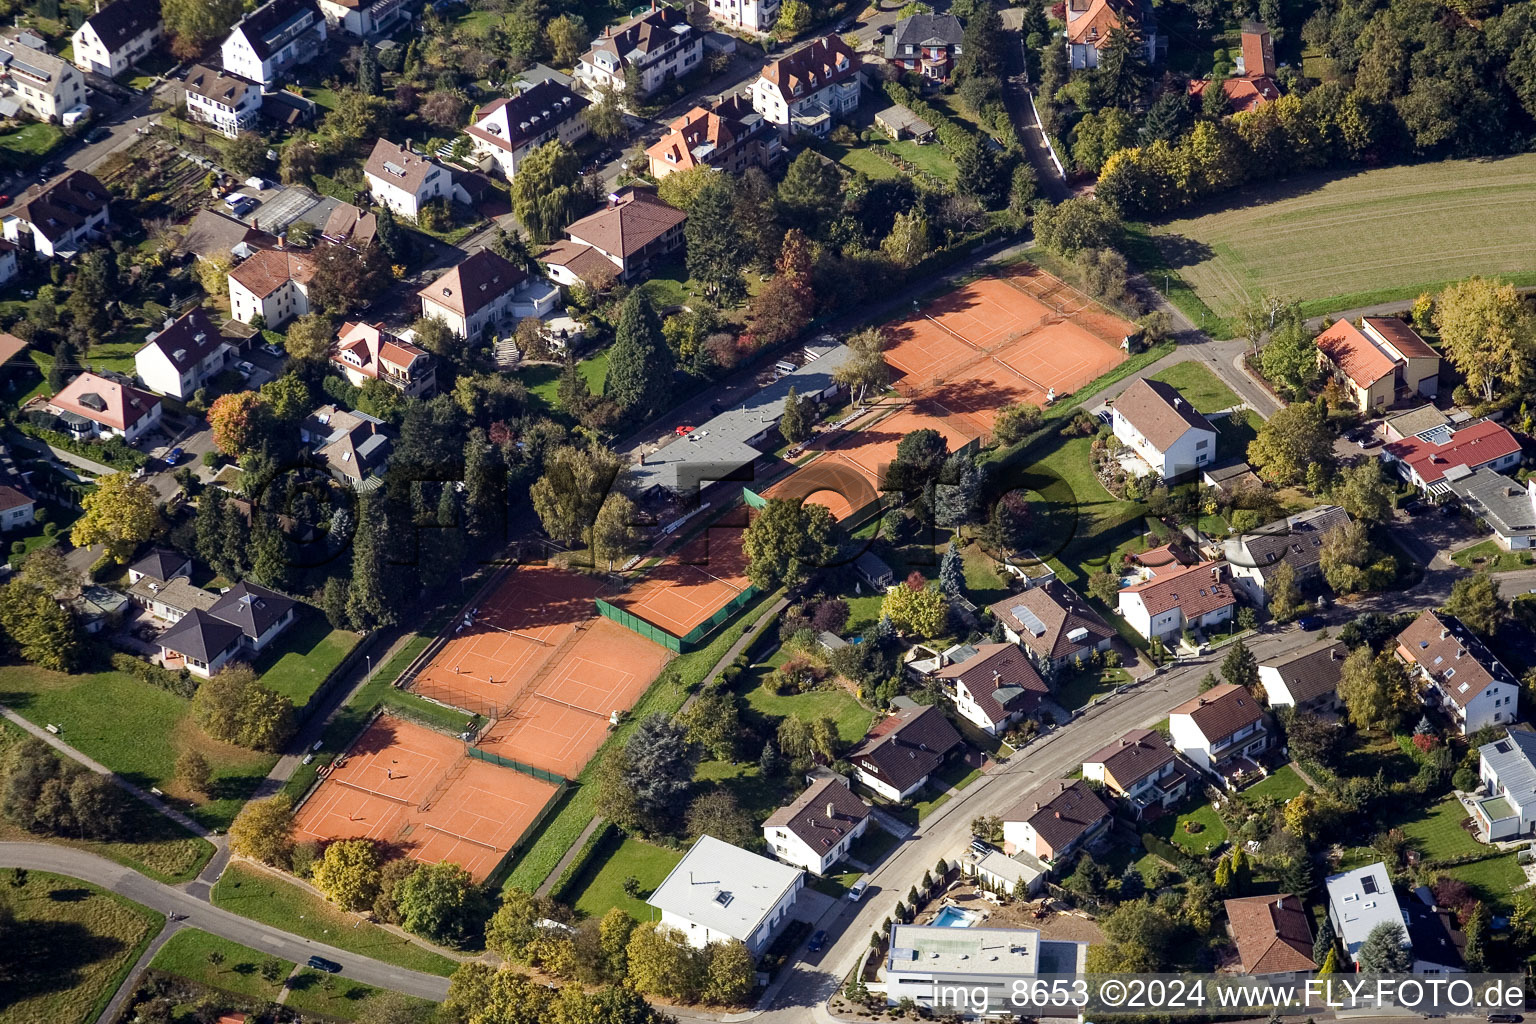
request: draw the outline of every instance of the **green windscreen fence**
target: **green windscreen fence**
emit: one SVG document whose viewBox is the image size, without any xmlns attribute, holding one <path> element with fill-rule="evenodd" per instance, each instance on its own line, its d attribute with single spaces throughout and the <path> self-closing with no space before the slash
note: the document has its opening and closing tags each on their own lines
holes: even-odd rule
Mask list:
<svg viewBox="0 0 1536 1024">
<path fill-rule="evenodd" d="M 767 504 L 767 499 L 757 493 L 749 488 L 744 487 L 742 491 L 742 496 L 744 501 L 750 508 L 757 509 L 763 509 Z"/>
<path fill-rule="evenodd" d="M 559 774 L 487 751 L 478 747 L 470 746 L 467 754 L 472 758 L 510 769 L 549 783 L 562 787 L 569 785 L 569 780 Z"/>
<path fill-rule="evenodd" d="M 711 634 L 729 620 L 758 595 L 758 589 L 748 585 L 729 602 L 681 638 L 676 637 L 657 626 L 600 598 L 595 601 L 599 614 L 676 653 L 684 653 L 695 649 Z"/>
<path fill-rule="evenodd" d="M 702 643 L 704 639 L 729 620 L 757 595 L 757 589 L 750 585 L 741 591 L 727 604 L 718 610 L 708 619 L 697 626 L 682 638 L 683 650 L 690 650 Z"/>
</svg>

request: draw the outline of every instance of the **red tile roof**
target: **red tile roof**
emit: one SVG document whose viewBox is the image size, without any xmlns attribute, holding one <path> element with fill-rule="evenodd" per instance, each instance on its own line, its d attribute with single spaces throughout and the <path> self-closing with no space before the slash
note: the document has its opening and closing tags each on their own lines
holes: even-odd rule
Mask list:
<svg viewBox="0 0 1536 1024">
<path fill-rule="evenodd" d="M 1243 687 L 1224 682 L 1178 706 L 1169 715 L 1188 715 L 1206 739 L 1214 743 L 1261 719 L 1263 712 L 1257 700 Z"/>
<path fill-rule="evenodd" d="M 1092 0 L 1085 13 L 1076 18 L 1069 17 L 1066 33 L 1069 43 L 1090 45 L 1096 48 L 1102 46 L 1111 32 L 1125 24 L 1136 25 L 1136 18 L 1130 4 L 1124 0 Z"/>
<path fill-rule="evenodd" d="M 259 298 L 265 298 L 292 279 L 306 286 L 315 274 L 315 262 L 308 256 L 285 249 L 264 249 L 256 252 L 230 272 L 229 277 L 240 284 Z"/>
<path fill-rule="evenodd" d="M 1397 362 L 1348 320 L 1341 319 L 1317 338 L 1317 348 L 1353 382 L 1361 388 L 1367 388 L 1394 372 Z"/>
<path fill-rule="evenodd" d="M 1279 90 L 1272 80 L 1264 76 L 1250 77 L 1243 76 L 1224 78 L 1220 84 L 1232 113 L 1243 113 L 1256 109 L 1279 98 Z M 1188 93 L 1191 98 L 1200 99 L 1211 82 L 1205 79 L 1194 79 L 1188 83 Z"/>
<path fill-rule="evenodd" d="M 1019 711 L 1028 712 L 1039 706 L 1041 698 L 1049 694 L 1049 689 L 1025 654 L 1018 646 L 1008 643 L 978 645 L 976 655 L 960 663 L 939 669 L 938 676 L 963 683 L 978 707 L 995 723 L 1000 723 L 1009 715 Z"/>
<path fill-rule="evenodd" d="M 160 404 L 160 399 L 152 394 L 87 372 L 79 375 L 49 401 L 51 406 L 118 430 L 126 430 Z"/>
<path fill-rule="evenodd" d="M 428 354 L 424 350 L 399 338 L 385 329 L 382 323 L 347 322 L 342 326 L 331 360 L 341 366 L 355 369 L 370 377 L 379 377 L 381 363 L 402 372 Z M 344 352 L 355 356 L 359 362 L 354 364 L 341 357 Z"/>
<path fill-rule="evenodd" d="M 1285 894 L 1225 900 L 1224 904 L 1244 973 L 1258 975 L 1316 970 L 1318 966 L 1311 957 L 1313 941 L 1307 914 L 1301 902 L 1295 895 Z"/>
<path fill-rule="evenodd" d="M 1225 563 L 1207 561 L 1170 572 L 1161 572 L 1151 580 L 1120 592 L 1137 594 L 1150 615 L 1155 616 L 1176 607 L 1180 607 L 1186 619 L 1194 619 L 1235 603 L 1230 587 L 1224 580 Z M 1213 580 L 1212 569 L 1219 566 L 1224 570 L 1220 580 Z"/>
<path fill-rule="evenodd" d="M 1410 466 L 1426 486 L 1440 481 L 1448 469 L 1463 465 L 1474 469 L 1521 451 L 1521 444 L 1508 429 L 1490 420 L 1484 420 L 1455 431 L 1446 443 L 1437 445 L 1412 436 L 1387 445 L 1384 452 Z"/>
<path fill-rule="evenodd" d="M 823 89 L 856 76 L 860 67 L 860 59 L 850 46 L 835 34 L 829 34 L 764 67 L 760 77 L 775 86 L 787 104 L 802 100 Z M 842 60 L 843 68 L 837 67 Z"/>
</svg>

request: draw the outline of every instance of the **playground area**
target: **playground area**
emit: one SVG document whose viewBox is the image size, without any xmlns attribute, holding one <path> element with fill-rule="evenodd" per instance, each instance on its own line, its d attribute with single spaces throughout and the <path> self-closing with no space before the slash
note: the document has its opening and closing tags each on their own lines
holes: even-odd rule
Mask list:
<svg viewBox="0 0 1536 1024">
<path fill-rule="evenodd" d="M 430 863 L 446 861 L 461 865 L 479 882 L 490 876 L 559 790 L 555 784 L 470 757 L 462 740 L 392 717 L 380 716 L 327 772 L 296 814 L 294 838 L 301 842 L 369 837 L 415 860 Z"/>
<path fill-rule="evenodd" d="M 610 605 L 660 629 L 673 638 L 684 639 L 740 598 L 751 586 L 746 574 L 747 562 L 742 545 L 744 523 L 713 525 L 666 556 L 661 563 L 645 571 L 627 591 L 604 598 Z"/>
</svg>

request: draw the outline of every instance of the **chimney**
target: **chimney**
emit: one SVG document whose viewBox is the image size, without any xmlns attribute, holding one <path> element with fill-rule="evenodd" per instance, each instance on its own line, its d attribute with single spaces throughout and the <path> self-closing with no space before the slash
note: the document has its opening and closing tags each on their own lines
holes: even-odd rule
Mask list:
<svg viewBox="0 0 1536 1024">
<path fill-rule="evenodd" d="M 836 817 L 836 812 L 835 805 L 829 801 L 825 806 L 826 816 L 829 821 L 835 821 Z"/>
<path fill-rule="evenodd" d="M 1038 812 L 1041 806 L 1037 801 L 1033 805 L 1033 811 Z"/>
<path fill-rule="evenodd" d="M 1276 63 L 1272 41 L 1269 33 L 1263 24 L 1255 23 L 1247 23 L 1243 28 L 1241 35 L 1241 50 L 1245 75 L 1250 78 L 1262 76 L 1273 77 L 1276 73 Z"/>
</svg>

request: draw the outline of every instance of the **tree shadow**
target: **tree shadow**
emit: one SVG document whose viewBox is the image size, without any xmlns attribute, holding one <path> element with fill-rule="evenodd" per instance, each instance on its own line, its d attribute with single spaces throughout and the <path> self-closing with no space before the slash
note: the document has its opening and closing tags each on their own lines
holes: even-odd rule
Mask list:
<svg viewBox="0 0 1536 1024">
<path fill-rule="evenodd" d="M 51 901 L 65 903 L 76 903 L 84 901 L 93 895 L 90 890 L 83 888 L 62 888 L 50 890 L 48 896 Z"/>
<path fill-rule="evenodd" d="M 1158 250 L 1162 255 L 1168 267 L 1174 271 L 1197 265 L 1215 257 L 1214 249 L 1205 242 L 1178 234 L 1159 234 L 1155 239 Z"/>
<path fill-rule="evenodd" d="M 0 985 L 0 1019 L 4 1019 L 6 1007 L 37 997 L 67 991 L 82 983 L 84 969 L 118 954 L 125 944 L 115 937 L 95 934 L 79 923 L 28 920 L 15 922 L 8 930 L 6 941 L 6 984 Z"/>
</svg>

